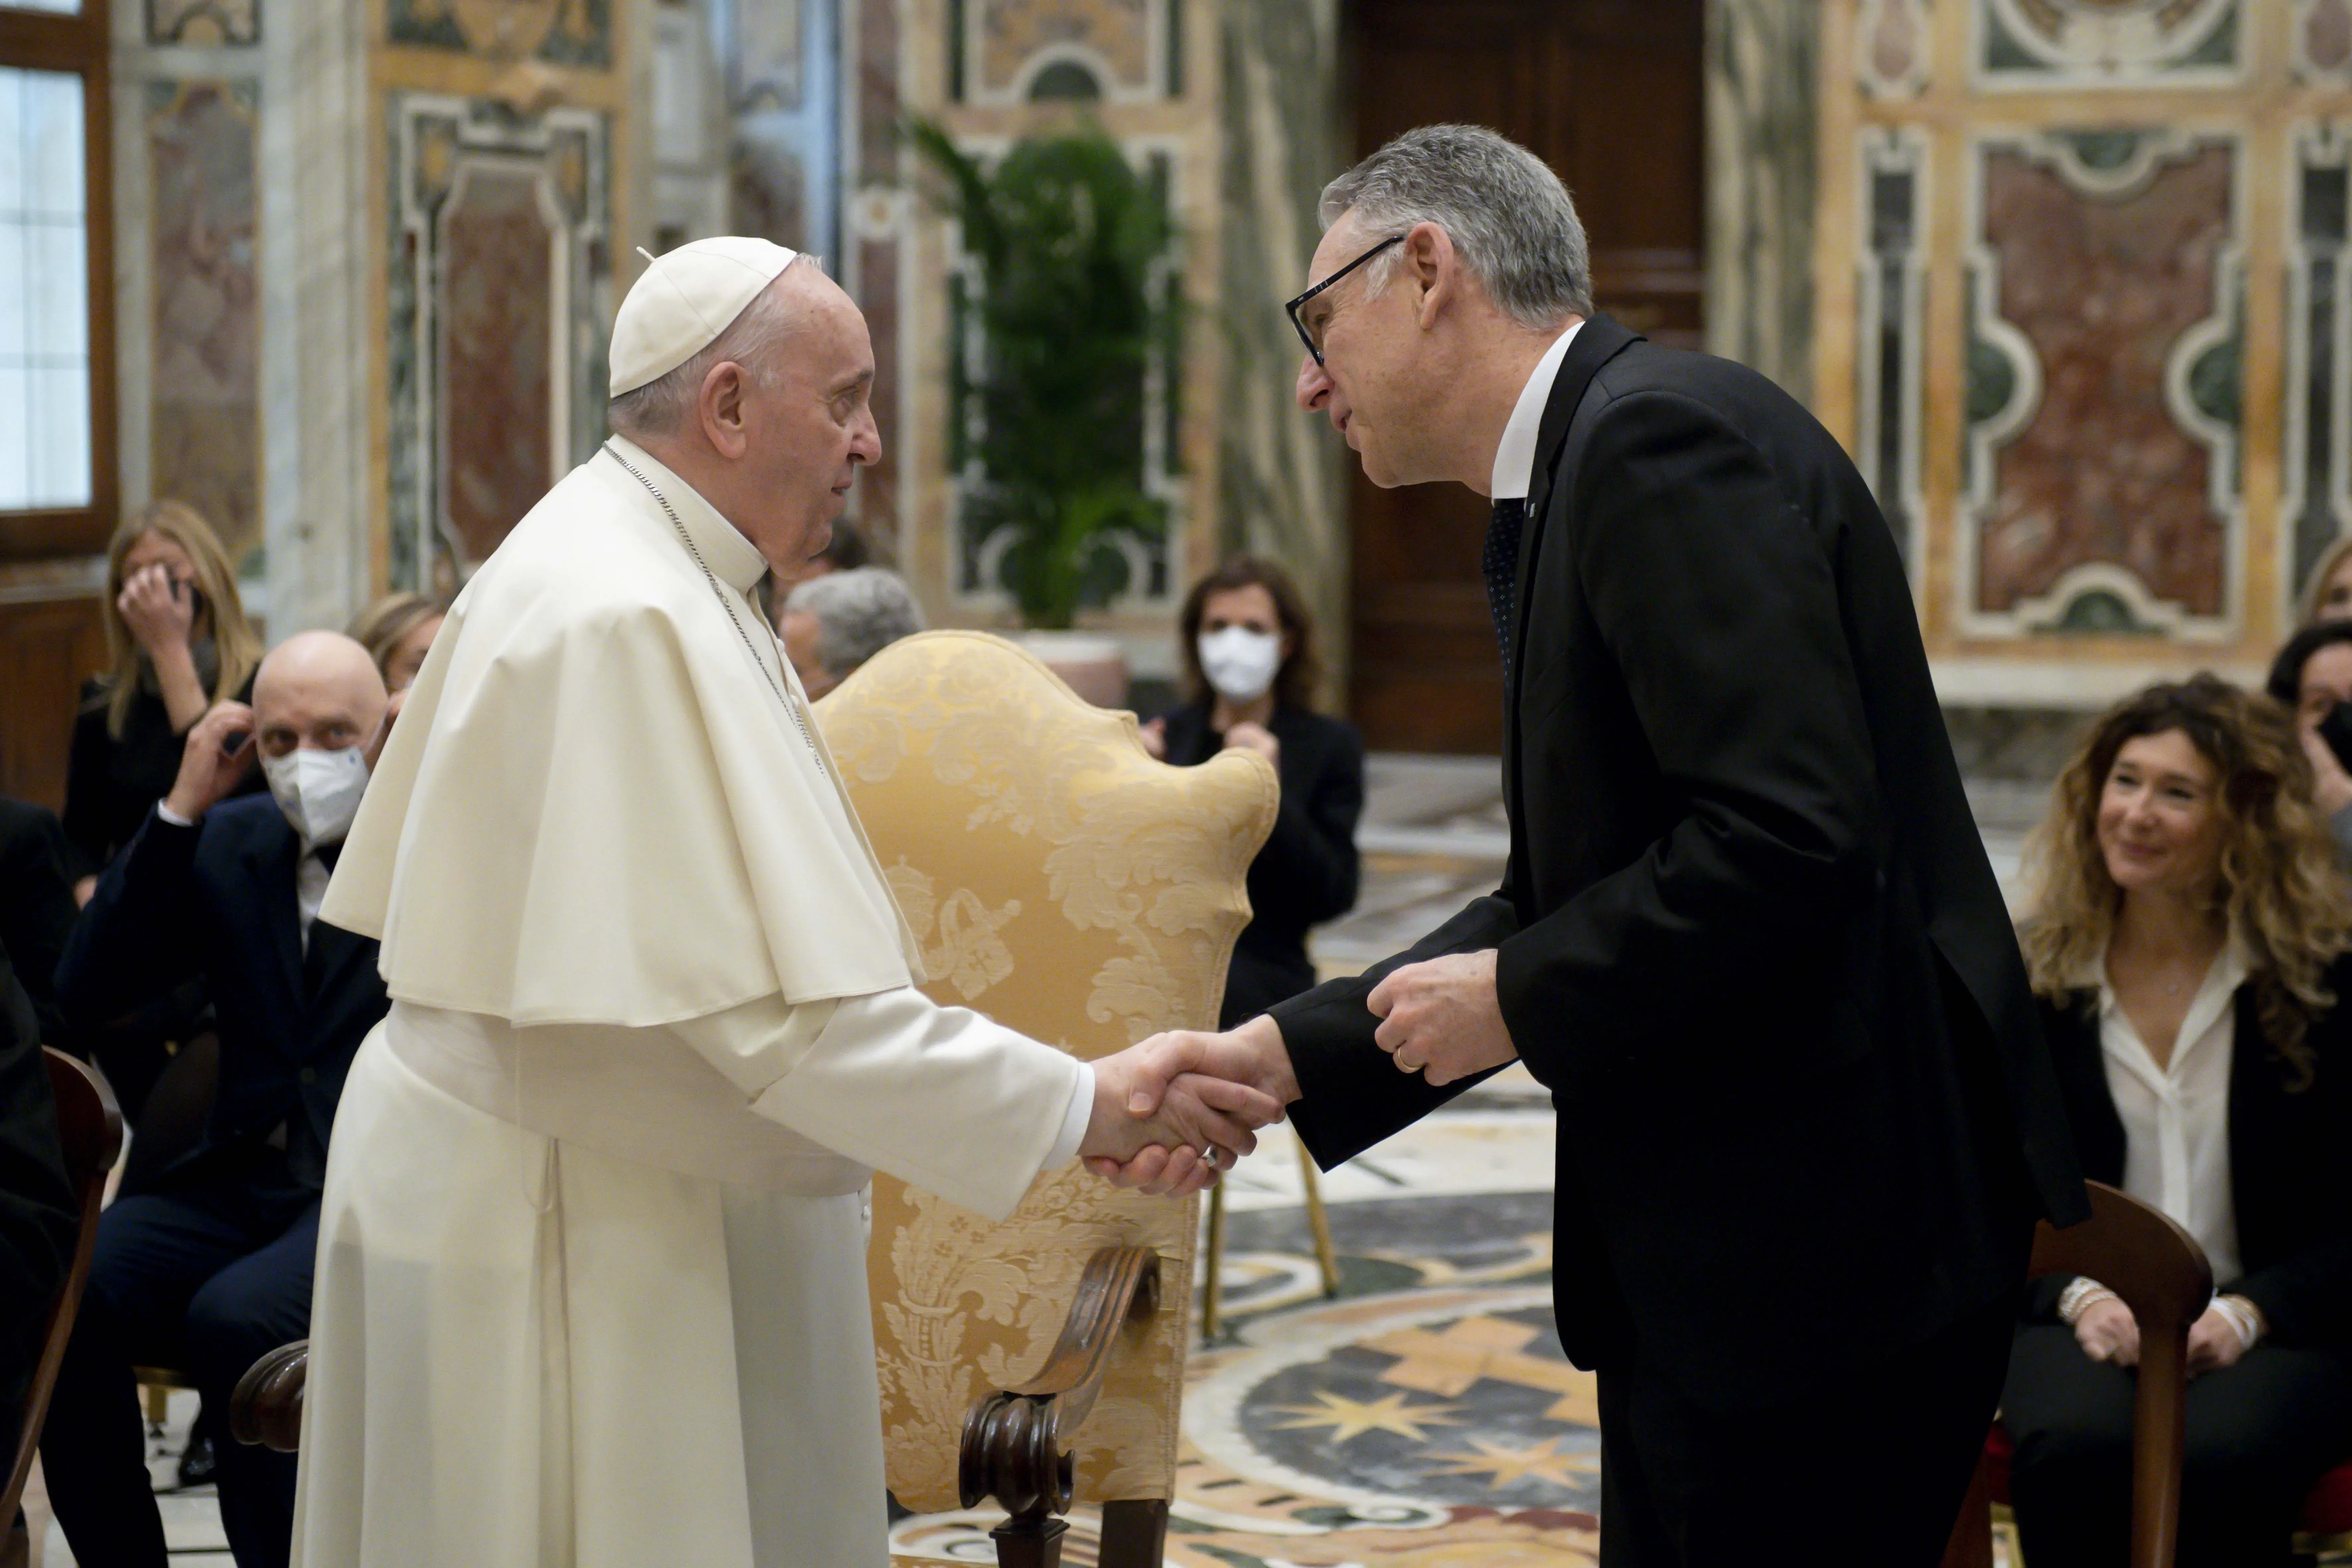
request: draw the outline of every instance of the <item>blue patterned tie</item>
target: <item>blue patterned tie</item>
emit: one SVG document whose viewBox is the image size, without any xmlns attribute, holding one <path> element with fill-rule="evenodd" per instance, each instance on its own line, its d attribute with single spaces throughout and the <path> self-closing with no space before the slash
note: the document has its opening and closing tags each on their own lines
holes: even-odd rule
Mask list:
<svg viewBox="0 0 2352 1568">
<path fill-rule="evenodd" d="M 1512 633 L 1517 569 L 1527 505 L 1525 498 L 1505 498 L 1494 502 L 1481 561 L 1491 614 L 1501 655 L 1506 689 L 1510 682 L 1513 637 Z"/>
</svg>

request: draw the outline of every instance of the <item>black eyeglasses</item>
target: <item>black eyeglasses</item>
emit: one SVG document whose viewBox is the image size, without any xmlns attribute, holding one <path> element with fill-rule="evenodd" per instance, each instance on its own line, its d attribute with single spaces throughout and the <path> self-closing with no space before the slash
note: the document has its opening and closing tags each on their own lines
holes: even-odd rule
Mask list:
<svg viewBox="0 0 2352 1568">
<path fill-rule="evenodd" d="M 1400 242 L 1405 236 L 1396 235 L 1382 240 L 1297 296 L 1286 302 L 1285 309 L 1300 340 L 1319 367 L 1324 363 L 1322 349 L 1315 335 L 1310 333 L 1300 314 L 1303 306 L 1388 247 Z"/>
</svg>

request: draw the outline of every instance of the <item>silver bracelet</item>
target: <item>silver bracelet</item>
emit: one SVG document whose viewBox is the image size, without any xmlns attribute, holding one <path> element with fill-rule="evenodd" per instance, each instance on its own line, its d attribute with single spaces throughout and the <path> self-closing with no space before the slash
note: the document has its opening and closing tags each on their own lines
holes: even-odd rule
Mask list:
<svg viewBox="0 0 2352 1568">
<path fill-rule="evenodd" d="M 2118 1299 L 2114 1291 L 2088 1277 L 2077 1277 L 2062 1292 L 2057 1304 L 2057 1313 L 2062 1322 L 2072 1327 L 2090 1306 L 2100 1300 Z"/>
<path fill-rule="evenodd" d="M 2242 1298 L 2232 1296 L 2217 1296 L 2211 1305 L 2232 1325 L 2242 1340 L 2242 1351 L 2252 1348 L 2261 1337 L 2263 1327 L 2253 1305 Z"/>
</svg>

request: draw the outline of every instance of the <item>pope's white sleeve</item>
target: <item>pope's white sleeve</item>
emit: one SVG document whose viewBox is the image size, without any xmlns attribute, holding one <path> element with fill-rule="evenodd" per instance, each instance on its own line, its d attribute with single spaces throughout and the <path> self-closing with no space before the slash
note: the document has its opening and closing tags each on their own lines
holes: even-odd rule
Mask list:
<svg viewBox="0 0 2352 1568">
<path fill-rule="evenodd" d="M 1087 1064 L 965 1008 L 940 1006 L 909 986 L 862 996 L 793 1005 L 775 996 L 670 1026 L 682 1039 L 747 1096 L 753 1110 L 825 1147 L 995 1218 L 1010 1214 L 1040 1172 L 1074 1156 L 1092 1112 L 1093 1074 Z"/>
</svg>

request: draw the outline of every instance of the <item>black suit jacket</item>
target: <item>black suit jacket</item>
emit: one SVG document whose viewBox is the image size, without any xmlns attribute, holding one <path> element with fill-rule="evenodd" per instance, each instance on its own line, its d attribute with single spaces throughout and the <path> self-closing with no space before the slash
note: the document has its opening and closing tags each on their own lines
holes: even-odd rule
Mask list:
<svg viewBox="0 0 2352 1568">
<path fill-rule="evenodd" d="M 2228 1099 L 2231 1178 L 2242 1278 L 2216 1281 L 2221 1289 L 2248 1297 L 2263 1310 L 2277 1343 L 2352 1347 L 2352 960 L 2338 960 L 2327 980 L 2340 1004 L 2314 1023 L 2305 1039 L 2316 1060 L 2313 1080 L 2304 1088 L 2264 1038 L 2253 984 L 2242 984 L 2233 1000 L 2233 1052 Z M 2119 1187 L 2123 1181 L 2127 1141 L 2107 1082 L 2094 992 L 2042 1004 L 2045 1029 L 2086 1176 Z M 2056 1298 L 2072 1276 L 2037 1281 L 2032 1316 L 2054 1317 Z"/>
<path fill-rule="evenodd" d="M 56 1002 L 53 976 L 79 912 L 74 898 L 69 850 L 57 817 L 43 807 L 0 798 L 0 941 L 13 957 L 18 979 L 34 1007 L 42 1042 L 63 1047 L 66 1038 L 63 1016 Z"/>
<path fill-rule="evenodd" d="M 300 843 L 272 797 L 237 797 L 214 807 L 193 827 L 177 827 L 153 813 L 100 880 L 58 971 L 59 997 L 75 1026 L 93 1028 L 194 976 L 205 980 L 215 1009 L 221 1052 L 219 1089 L 204 1139 L 179 1163 L 187 1166 L 220 1151 L 248 1146 L 286 1127 L 289 1173 L 316 1189 L 323 1181 L 324 1153 L 341 1089 L 356 1047 L 389 1007 L 373 941 L 314 921 L 306 957 L 300 936 L 296 876 Z"/>
<path fill-rule="evenodd" d="M 1277 704 L 1266 726 L 1278 742 L 1279 809 L 1276 824 L 1246 875 L 1253 920 L 1237 939 L 1221 1016 L 1225 1027 L 1245 1020 L 1314 984 L 1315 973 L 1306 948 L 1310 927 L 1347 912 L 1357 900 L 1360 864 L 1353 837 L 1365 796 L 1363 747 L 1356 729 L 1343 721 Z M 1211 702 L 1204 699 L 1164 716 L 1167 761 L 1177 765 L 1198 765 L 1223 749 L 1223 735 L 1210 728 Z"/>
<path fill-rule="evenodd" d="M 23 1396 L 38 1357 L 47 1317 L 69 1265 L 79 1218 L 79 1200 L 67 1181 L 54 1099 L 32 1004 L 17 978 L 6 944 L 0 941 L 0 1430 L 16 1431 Z"/>
<path fill-rule="evenodd" d="M 1580 1365 L 1624 1364 L 1635 1343 L 1702 1402 L 1754 1408 L 1924 1338 L 2016 1287 L 2034 1214 L 2072 1221 L 2086 1212 L 2064 1117 L 2011 926 L 1963 795 L 1893 537 L 1847 456 L 1811 416 L 1760 374 L 1720 359 L 1657 348 L 1596 315 L 1570 344 L 1545 411 L 1520 563 L 1503 763 L 1513 836 L 1506 882 L 1400 959 L 1274 1009 L 1305 1092 L 1295 1121 L 1325 1166 L 1352 1155 L 1448 1098 L 1377 1051 L 1364 994 L 1397 962 L 1496 947 L 1499 1003 L 1521 1058 L 1560 1106 L 1555 1297 L 1563 1344 Z"/>
</svg>

